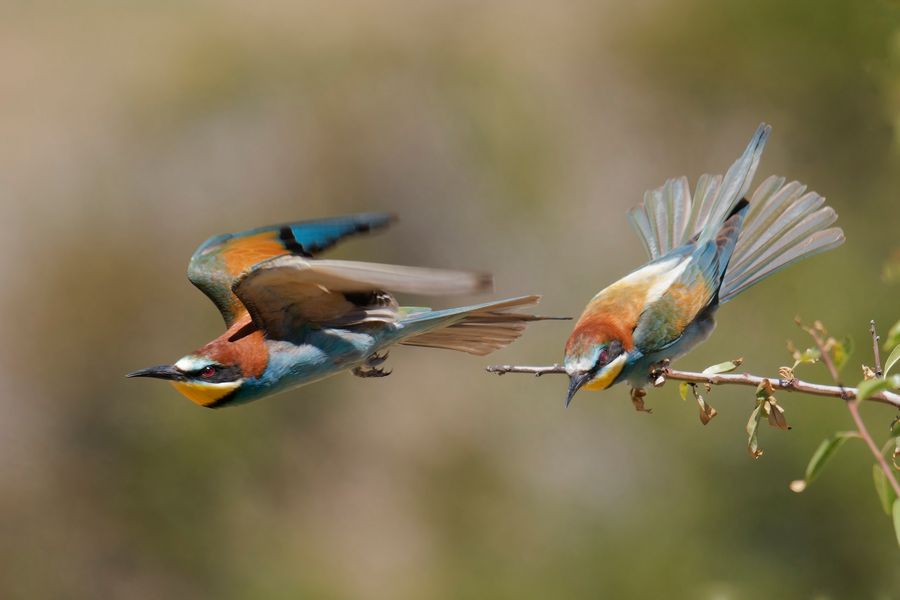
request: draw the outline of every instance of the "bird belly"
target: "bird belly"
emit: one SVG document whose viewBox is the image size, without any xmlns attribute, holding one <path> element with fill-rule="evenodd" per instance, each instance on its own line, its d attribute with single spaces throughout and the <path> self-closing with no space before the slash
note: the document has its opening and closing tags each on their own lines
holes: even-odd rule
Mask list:
<svg viewBox="0 0 900 600">
<path fill-rule="evenodd" d="M 616 382 L 627 380 L 632 387 L 642 388 L 646 386 L 649 380 L 650 370 L 661 361 L 666 360 L 672 361 L 684 355 L 708 338 L 715 328 L 715 321 L 714 317 L 717 307 L 715 305 L 705 310 L 693 321 L 687 327 L 679 338 L 672 343 L 657 351 L 639 357 L 636 362 L 623 369 Z"/>
</svg>

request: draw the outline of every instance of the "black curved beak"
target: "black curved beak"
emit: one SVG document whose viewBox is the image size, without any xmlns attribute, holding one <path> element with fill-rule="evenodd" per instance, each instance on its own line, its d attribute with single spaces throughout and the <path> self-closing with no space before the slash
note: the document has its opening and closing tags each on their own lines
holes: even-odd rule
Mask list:
<svg viewBox="0 0 900 600">
<path fill-rule="evenodd" d="M 570 381 L 565 406 L 568 408 L 576 392 L 586 383 L 591 379 L 591 372 L 586 372 L 584 373 L 570 375 Z"/>
<path fill-rule="evenodd" d="M 182 380 L 186 379 L 185 375 L 173 366 L 171 365 L 161 365 L 138 370 L 127 374 L 126 377 L 130 378 L 135 377 L 149 377 L 167 380 Z"/>
</svg>

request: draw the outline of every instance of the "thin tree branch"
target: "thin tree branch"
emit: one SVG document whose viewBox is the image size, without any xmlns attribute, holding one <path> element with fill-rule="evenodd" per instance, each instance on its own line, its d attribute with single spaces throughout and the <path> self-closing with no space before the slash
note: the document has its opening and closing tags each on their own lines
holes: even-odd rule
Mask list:
<svg viewBox="0 0 900 600">
<path fill-rule="evenodd" d="M 710 375 L 667 368 L 661 374 L 668 379 L 714 385 L 726 385 L 730 384 L 757 387 L 765 381 L 769 381 L 774 389 L 789 392 L 795 392 L 824 397 L 846 398 L 856 399 L 858 389 L 841 386 L 832 386 L 807 382 L 796 379 L 790 380 L 758 376 L 747 374 L 726 374 Z M 867 400 L 891 405 L 900 409 L 900 394 L 889 392 L 884 392 L 867 397 Z"/>
<path fill-rule="evenodd" d="M 869 448 L 879 466 L 886 476 L 896 495 L 900 497 L 900 485 L 891 467 L 869 432 L 859 412 L 859 399 L 855 396 L 846 398 L 846 404 L 856 426 L 858 432 Z M 831 374 L 834 381 L 840 386 L 842 391 L 846 389 L 840 384 L 839 374 L 820 332 L 824 330 L 818 322 L 814 327 L 807 327 L 797 322 L 813 339 L 821 354 L 821 358 Z M 873 320 L 870 326 L 873 337 L 877 340 Z M 876 340 L 875 347 L 876 362 L 880 362 Z M 881 369 L 876 366 L 877 370 Z"/>
<path fill-rule="evenodd" d="M 506 365 L 493 365 L 486 367 L 486 372 L 502 375 L 509 373 L 526 374 L 531 374 L 537 377 L 547 374 L 565 374 L 566 372 L 563 366 L 558 364 L 547 366 L 528 366 Z"/>
<path fill-rule="evenodd" d="M 767 381 L 774 389 L 811 395 L 844 399 L 860 437 L 864 440 L 897 496 L 900 497 L 900 484 L 881 450 L 877 447 L 860 414 L 858 392 L 856 388 L 845 387 L 841 382 L 839 372 L 831 356 L 827 343 L 823 338 L 825 330 L 818 321 L 811 328 L 797 320 L 797 324 L 811 336 L 820 353 L 820 357 L 833 379 L 835 386 L 810 383 L 794 379 L 767 378 L 746 374 L 707 374 L 671 369 L 666 362 L 649 374 L 649 380 L 657 387 L 663 386 L 668 379 L 710 385 L 741 385 L 757 387 Z M 487 371 L 495 374 L 518 373 L 530 374 L 538 377 L 547 374 L 566 374 L 563 365 L 555 364 L 548 366 L 497 365 L 486 367 Z M 867 400 L 884 403 L 900 409 L 900 394 L 884 391 L 867 397 Z M 870 323 L 870 331 L 872 335 L 876 374 L 882 376 L 878 344 L 879 340 L 873 319 Z"/>
<path fill-rule="evenodd" d="M 875 363 L 875 369 L 874 369 L 876 377 L 882 377 L 883 374 L 880 356 L 880 351 L 879 346 L 880 338 L 877 333 L 874 319 L 870 321 L 870 330 L 873 342 L 873 351 Z"/>
<path fill-rule="evenodd" d="M 854 399 L 848 401 L 847 405 L 858 431 L 868 446 L 880 468 L 884 472 L 896 495 L 900 498 L 900 484 L 896 478 L 891 467 L 869 433 L 859 412 L 859 401 Z"/>
<path fill-rule="evenodd" d="M 842 387 L 810 383 L 795 379 L 789 380 L 745 374 L 727 374 L 707 375 L 702 373 L 677 370 L 666 367 L 653 374 L 654 384 L 662 378 L 661 385 L 668 379 L 687 382 L 714 385 L 740 385 L 756 387 L 768 379 L 774 389 L 790 392 L 798 392 L 816 396 L 856 399 L 857 388 Z M 529 374 L 539 377 L 548 374 L 565 374 L 565 369 L 559 364 L 546 366 L 493 365 L 486 368 L 488 372 L 500 375 L 508 373 Z M 900 410 L 900 394 L 889 392 L 881 392 L 867 398 L 867 400 L 894 406 Z"/>
<path fill-rule="evenodd" d="M 824 329 L 819 321 L 812 327 L 808 327 L 798 320 L 797 324 L 812 337 L 820 353 L 820 359 L 826 367 L 835 383 L 842 389 L 845 388 L 840 381 L 840 376 L 838 370 L 831 357 L 829 350 L 826 346 L 826 343 L 815 327 L 821 327 L 824 332 Z"/>
</svg>

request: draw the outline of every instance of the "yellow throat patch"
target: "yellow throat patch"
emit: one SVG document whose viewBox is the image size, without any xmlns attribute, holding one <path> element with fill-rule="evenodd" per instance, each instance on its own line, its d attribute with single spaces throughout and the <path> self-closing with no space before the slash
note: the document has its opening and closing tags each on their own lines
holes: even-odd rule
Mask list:
<svg viewBox="0 0 900 600">
<path fill-rule="evenodd" d="M 624 353 L 603 368 L 598 375 L 588 383 L 584 385 L 582 389 L 591 390 L 603 390 L 610 386 L 622 370 L 626 361 L 627 355 Z"/>
<path fill-rule="evenodd" d="M 174 388 L 193 402 L 201 406 L 209 406 L 241 386 L 241 381 L 217 383 L 170 381 Z"/>
</svg>

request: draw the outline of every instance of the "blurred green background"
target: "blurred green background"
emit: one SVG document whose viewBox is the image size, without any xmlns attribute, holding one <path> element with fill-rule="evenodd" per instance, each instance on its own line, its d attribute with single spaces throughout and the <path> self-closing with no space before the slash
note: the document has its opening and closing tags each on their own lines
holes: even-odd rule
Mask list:
<svg viewBox="0 0 900 600">
<path fill-rule="evenodd" d="M 624 598 L 900 598 L 900 552 L 871 485 L 870 458 L 862 444 L 849 443 L 822 478 L 801 496 L 787 490 L 822 437 L 852 423 L 839 401 L 782 396 L 793 431 L 761 430 L 762 459 L 748 458 L 744 427 L 755 400 L 748 389 L 717 389 L 708 397 L 720 415 L 706 428 L 672 385 L 650 393 L 651 416 L 633 411 L 625 387 L 580 396 L 563 411 L 564 380 L 483 374 L 489 362 L 558 362 L 570 323 L 537 323 L 520 342 L 488 359 L 408 347 L 391 353 L 392 377 L 368 381 L 346 375 L 244 407 L 216 412 L 198 408 L 161 383 L 123 379 L 129 370 L 175 359 L 221 333 L 220 316 L 183 276 L 190 252 L 209 235 L 282 221 L 370 210 L 395 210 L 402 220 L 386 234 L 350 242 L 332 255 L 398 263 L 488 270 L 496 273 L 496 296 L 541 291 L 543 313 L 577 315 L 594 292 L 645 260 L 638 241 L 625 224 L 625 210 L 668 177 L 725 171 L 763 119 L 775 127 L 756 181 L 773 172 L 807 182 L 836 206 L 848 240 L 844 246 L 773 277 L 722 310 L 717 334 L 680 364 L 689 369 L 744 355 L 747 370 L 770 374 L 789 361 L 784 340 L 803 339 L 792 318 L 822 319 L 834 334 L 857 340 L 847 380 L 871 359 L 865 332 L 870 318 L 887 327 L 899 318 L 898 288 L 880 281 L 884 261 L 898 245 L 900 165 L 900 5 L 856 0 L 472 2 L 400 1 L 303 2 L 40 0 L 0 3 L 0 266 L 6 319 L 0 357 L 0 595 L 4 598 Z M 865 406 L 864 415 L 882 441 L 893 413 L 883 406 Z M 826 380 L 817 364 L 799 371 L 806 378 Z"/>
</svg>

